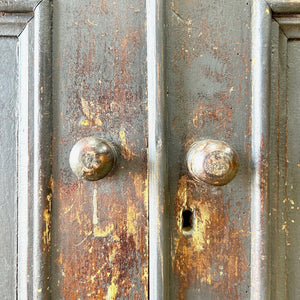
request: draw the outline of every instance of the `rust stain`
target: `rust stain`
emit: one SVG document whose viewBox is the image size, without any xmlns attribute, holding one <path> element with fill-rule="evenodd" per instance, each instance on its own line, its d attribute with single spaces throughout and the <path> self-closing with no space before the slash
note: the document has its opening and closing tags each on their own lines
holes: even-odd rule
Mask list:
<svg viewBox="0 0 300 300">
<path fill-rule="evenodd" d="M 49 180 L 48 186 L 49 192 L 45 199 L 46 203 L 46 204 L 45 208 L 43 212 L 43 216 L 44 224 L 45 228 L 43 232 L 43 241 L 44 245 L 49 247 L 50 246 L 51 238 L 51 230 L 50 232 L 51 226 L 51 212 L 52 208 L 53 188 L 53 180 L 52 175 Z"/>
<path fill-rule="evenodd" d="M 88 119 L 86 120 L 82 120 L 81 123 L 82 125 L 86 126 L 90 124 L 92 124 L 100 126 L 102 125 L 102 122 L 100 118 L 98 117 L 97 116 L 95 109 L 95 104 L 93 101 L 89 101 L 83 98 L 81 98 L 81 101 L 82 109 L 84 116 Z"/>
<path fill-rule="evenodd" d="M 56 261 L 64 275 L 60 284 L 63 289 L 63 294 L 68 296 L 68 300 L 88 297 L 92 299 L 115 299 L 126 298 L 139 299 L 148 297 L 148 268 L 147 209 L 144 205 L 147 201 L 148 193 L 145 172 L 130 172 L 128 179 L 128 185 L 122 190 L 118 189 L 114 178 L 107 178 L 106 186 L 108 190 L 95 192 L 95 186 L 88 192 L 83 184 L 71 185 L 64 185 L 59 198 L 64 199 L 64 206 L 68 208 L 68 214 L 63 209 L 58 220 L 65 225 L 61 233 L 67 238 L 61 241 L 62 248 Z M 137 278 L 141 281 L 139 295 L 135 292 L 136 288 L 132 283 L 132 277 Z M 96 220 L 94 208 L 98 209 L 97 224 L 94 224 Z M 95 207 L 95 198 L 98 205 Z"/>
<path fill-rule="evenodd" d="M 172 125 L 169 132 L 171 149 L 175 140 L 179 152 L 184 150 L 179 145 L 187 145 L 190 141 L 208 137 L 220 139 L 228 139 L 235 142 L 248 152 L 249 163 L 251 160 L 251 102 L 248 95 L 249 83 L 250 56 L 248 41 L 237 38 L 238 29 L 227 20 L 228 11 L 224 13 L 224 8 L 205 1 L 196 7 L 194 1 L 181 2 L 172 0 L 167 6 L 167 35 L 169 42 L 166 51 L 168 75 L 166 79 L 167 87 L 167 98 L 168 116 Z M 177 188 L 170 182 L 171 190 L 176 193 L 174 208 L 176 233 L 172 234 L 172 262 L 173 272 L 177 275 L 174 284 L 178 288 L 177 299 L 185 299 L 191 296 L 193 289 L 200 289 L 200 294 L 212 299 L 243 299 L 248 297 L 243 292 L 250 280 L 250 271 L 247 256 L 250 252 L 247 248 L 250 242 L 249 227 L 249 213 L 233 208 L 230 203 L 242 195 L 246 199 L 243 207 L 249 208 L 249 193 L 247 180 L 250 168 L 247 161 L 243 174 L 246 179 L 240 190 L 233 188 L 233 199 L 227 199 L 230 192 L 225 186 L 226 194 L 223 198 L 222 188 L 215 188 L 202 183 L 197 185 L 186 176 L 180 177 Z M 189 209 L 194 213 L 194 223 L 191 232 L 183 232 L 183 211 Z M 235 18 L 247 31 L 250 11 L 242 8 L 245 18 Z M 171 156 L 169 163 L 177 164 L 177 156 L 174 160 Z M 218 25 L 212 16 L 218 16 Z M 240 11 L 238 4 L 233 11 Z M 245 121 L 241 119 L 241 115 L 245 117 Z M 249 127 L 246 125 L 249 117 Z M 199 19 L 199 14 L 204 16 Z M 242 140 L 238 138 L 240 133 Z"/>
<path fill-rule="evenodd" d="M 134 157 L 138 155 L 132 151 L 132 144 L 126 139 L 126 135 L 125 130 L 121 130 L 119 133 L 119 139 L 121 143 L 121 153 L 124 158 L 124 159 L 129 160 L 133 160 Z"/>
<path fill-rule="evenodd" d="M 193 117 L 192 121 L 195 128 L 203 128 L 206 123 L 209 122 L 215 124 L 215 130 L 216 134 L 217 134 L 225 130 L 228 126 L 228 122 L 231 122 L 233 113 L 232 106 L 228 100 L 229 95 L 225 94 L 220 94 L 217 96 L 219 101 L 215 102 L 211 104 L 203 104 L 206 102 L 202 99 L 200 99 L 200 105 L 194 109 Z"/>
<path fill-rule="evenodd" d="M 61 151 L 66 146 L 73 142 L 74 136 L 98 134 L 120 146 L 121 155 L 118 160 L 118 167 L 115 173 L 95 184 L 81 181 L 69 176 L 70 172 L 68 165 L 61 162 L 56 195 L 56 222 L 55 235 L 57 248 L 54 253 L 58 271 L 57 280 L 59 298 L 76 299 L 148 299 L 148 203 L 147 152 L 145 138 L 147 113 L 146 108 L 146 61 L 144 11 L 140 2 L 132 3 L 136 12 L 141 8 L 141 13 L 134 13 L 127 3 L 120 5 L 116 2 L 101 1 L 101 3 L 80 1 L 72 4 L 78 13 L 75 27 L 66 20 L 71 35 L 76 36 L 74 47 L 66 50 L 60 59 L 69 69 L 69 78 L 62 85 L 67 91 L 67 102 L 61 114 L 62 129 L 57 138 Z M 105 23 L 106 29 L 100 28 Z M 103 19 L 98 17 L 103 14 Z"/>
<path fill-rule="evenodd" d="M 100 226 L 95 226 L 94 229 L 94 236 L 97 237 L 105 237 L 111 234 L 112 234 L 112 233 L 114 229 L 114 224 L 110 224 L 108 225 L 104 228 L 103 228 Z"/>
<path fill-rule="evenodd" d="M 236 228 L 234 224 L 230 222 L 229 215 L 229 205 L 224 203 L 221 190 L 216 188 L 212 193 L 205 185 L 201 187 L 201 192 L 195 192 L 200 188 L 185 175 L 180 178 L 175 203 L 175 215 L 177 220 L 176 233 L 174 240 L 172 256 L 172 262 L 173 270 L 180 282 L 177 297 L 179 299 L 186 299 L 186 293 L 188 288 L 198 284 L 211 286 L 216 293 L 227 299 L 238 299 L 237 284 L 242 282 L 244 273 L 249 272 L 248 265 L 249 265 L 241 239 L 248 235 L 246 227 Z M 195 212 L 195 218 L 193 232 L 189 235 L 183 234 L 182 229 L 182 210 L 190 208 Z M 221 299 L 219 296 L 214 299 Z"/>
</svg>

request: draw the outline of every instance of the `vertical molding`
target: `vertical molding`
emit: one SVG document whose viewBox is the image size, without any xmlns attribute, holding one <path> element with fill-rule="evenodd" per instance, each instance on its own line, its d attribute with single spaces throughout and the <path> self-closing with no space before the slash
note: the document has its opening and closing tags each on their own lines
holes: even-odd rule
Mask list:
<svg viewBox="0 0 300 300">
<path fill-rule="evenodd" d="M 25 6 L 23 11 L 11 6 L 5 7 L 5 11 L 11 13 L 11 26 L 3 27 L 2 34 L 5 36 L 16 35 L 19 43 L 19 97 L 16 102 L 19 118 L 17 142 L 18 146 L 18 180 L 17 184 L 18 196 L 18 209 L 17 224 L 18 229 L 17 286 L 16 295 L 17 299 L 41 299 L 48 298 L 49 292 L 48 284 L 49 276 L 50 219 L 51 207 L 51 150 L 52 128 L 51 97 L 51 50 L 52 46 L 51 37 L 51 9 L 50 0 L 32 2 L 32 9 L 28 16 L 28 21 L 21 28 L 18 23 L 19 14 L 29 11 L 29 7 Z"/>
<path fill-rule="evenodd" d="M 149 295 L 151 300 L 168 299 L 168 269 L 169 263 L 167 258 L 169 257 L 168 240 L 169 233 L 168 228 L 167 213 L 168 211 L 166 198 L 167 186 L 167 164 L 165 135 L 166 117 L 165 102 L 164 79 L 164 49 L 163 45 L 164 31 L 164 0 L 159 0 L 155 1 L 147 0 L 147 56 L 148 90 L 148 107 L 149 153 L 149 254 Z"/>
<path fill-rule="evenodd" d="M 34 156 L 33 163 L 33 193 L 34 197 L 33 210 L 33 276 L 33 292 L 32 290 L 33 299 L 45 299 L 49 293 L 49 268 L 50 230 L 51 204 L 52 197 L 51 168 L 51 150 L 52 130 L 51 95 L 51 56 L 52 52 L 51 31 L 51 6 L 49 1 L 44 0 L 35 8 L 34 39 L 34 96 L 33 104 L 34 108 L 33 128 L 34 134 L 34 146 L 33 150 Z"/>
<path fill-rule="evenodd" d="M 18 272 L 17 276 L 19 299 L 28 299 L 27 281 L 28 271 L 28 252 L 23 249 L 30 249 L 29 240 L 29 206 L 28 200 L 30 199 L 29 188 L 29 178 L 28 174 L 29 168 L 29 134 L 28 130 L 29 124 L 29 99 L 28 65 L 29 63 L 28 30 L 27 26 L 19 38 L 19 64 L 20 62 L 19 71 L 20 76 L 19 85 L 19 117 L 18 140 L 18 259 Z"/>
<path fill-rule="evenodd" d="M 270 36 L 272 13 L 270 8 L 264 0 L 253 0 L 252 7 L 252 149 L 251 155 L 252 159 L 251 198 L 251 299 L 259 299 L 261 300 L 269 298 L 268 253 L 268 162 L 269 120 L 270 76 Z"/>
</svg>

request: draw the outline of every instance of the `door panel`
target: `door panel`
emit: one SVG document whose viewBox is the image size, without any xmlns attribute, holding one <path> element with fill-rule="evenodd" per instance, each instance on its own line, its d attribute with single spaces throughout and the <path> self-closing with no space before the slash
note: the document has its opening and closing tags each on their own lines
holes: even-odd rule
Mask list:
<svg viewBox="0 0 300 300">
<path fill-rule="evenodd" d="M 242 1 L 166 0 L 98 1 L 84 0 L 7 1 L 0 2 L 0 49 L 2 54 L 0 69 L 0 165 L 2 194 L 0 198 L 0 259 L 2 266 L 0 273 L 0 297 L 7 299 L 297 299 L 299 292 L 299 201 L 298 190 L 300 157 L 298 153 L 299 101 L 299 1 L 264 0 Z M 239 169 L 233 180 L 223 185 L 196 180 L 188 165 L 187 152 L 201 140 L 224 141 L 235 150 L 239 158 Z M 97 137 L 111 142 L 117 153 L 117 163 L 109 175 L 95 182 L 77 178 L 70 168 L 69 159 L 72 147 L 83 137 Z M 194 160 L 207 174 L 225 173 L 228 164 L 224 153 L 209 152 L 209 160 Z M 87 155 L 86 167 L 93 162 Z"/>
<path fill-rule="evenodd" d="M 299 154 L 297 149 L 299 142 L 298 130 L 299 126 L 299 99 L 298 95 L 299 77 L 299 61 L 300 57 L 299 46 L 299 17 L 295 14 L 286 15 L 278 11 L 273 18 L 271 35 L 272 39 L 272 46 L 271 67 L 272 73 L 270 132 L 270 167 L 274 171 L 270 173 L 270 214 L 272 223 L 270 244 L 272 257 L 272 264 L 271 293 L 272 299 L 297 299 L 299 292 L 299 288 L 296 282 L 299 275 L 299 244 L 298 240 L 299 232 L 299 195 L 298 191 L 299 175 Z"/>
<path fill-rule="evenodd" d="M 168 130 L 167 128 L 170 202 L 170 225 L 171 243 L 170 262 L 171 266 L 169 299 L 245 299 L 249 297 L 250 275 L 250 190 L 249 184 L 250 170 L 250 160 L 249 151 L 251 140 L 251 126 L 250 69 L 251 62 L 250 41 L 250 7 L 248 1 L 232 1 L 230 6 L 220 1 L 168 1 L 166 8 L 166 94 L 168 117 Z M 232 182 L 221 187 L 195 181 L 189 174 L 186 165 L 186 154 L 193 143 L 204 139 L 225 140 L 239 153 L 240 163 L 238 174 Z M 194 212 L 192 227 L 187 234 L 184 229 L 184 212 L 188 209 Z"/>
<path fill-rule="evenodd" d="M 48 241 L 49 225 L 49 199 L 51 199 L 51 191 L 48 187 L 51 176 L 51 159 L 50 155 L 51 141 L 51 73 L 50 6 L 48 0 L 39 4 L 33 1 L 14 3 L 1 1 L 0 8 L 1 78 L 1 99 L 1 124 L 0 128 L 1 148 L 0 163 L 1 173 L 1 219 L 0 223 L 1 249 L 0 294 L 2 299 L 25 299 L 32 298 L 36 299 L 47 294 L 47 283 L 49 264 L 47 260 L 49 247 Z"/>
<path fill-rule="evenodd" d="M 287 122 L 287 174 L 286 204 L 286 218 L 285 223 L 287 227 L 285 228 L 287 252 L 287 280 L 289 288 L 287 290 L 287 299 L 296 299 L 300 293 L 300 288 L 296 281 L 299 278 L 300 262 L 299 252 L 300 246 L 299 236 L 300 232 L 299 193 L 300 171 L 300 156 L 298 151 L 300 144 L 299 132 L 300 124 L 299 120 L 300 116 L 299 103 L 300 105 L 299 95 L 300 71 L 299 67 L 300 59 L 300 41 L 290 41 L 288 44 L 288 50 L 287 54 L 288 58 L 288 70 L 287 75 L 288 79 L 287 92 L 288 111 Z"/>
<path fill-rule="evenodd" d="M 11 37 L 0 37 L 0 52 L 7 54 L 1 57 L 0 69 L 0 90 L 1 112 L 0 135 L 1 139 L 0 158 L 0 170 L 3 175 L 9 170 L 8 176 L 1 176 L 0 181 L 1 187 L 11 186 L 16 188 L 17 176 L 17 153 L 16 136 L 18 123 L 17 120 L 17 105 L 15 101 L 18 91 L 18 78 L 17 74 L 18 64 L 18 51 L 17 38 Z M 1 269 L 0 276 L 0 297 L 3 299 L 14 299 L 16 284 L 17 235 L 17 190 L 10 191 L 6 188 L 0 197 L 0 205 L 1 209 L 0 216 L 0 222 L 1 228 L 0 237 L 1 241 L 0 256 Z"/>
<path fill-rule="evenodd" d="M 140 0 L 128 2 L 90 1 L 53 1 L 53 90 L 54 118 L 53 149 L 53 185 L 54 191 L 52 208 L 51 253 L 52 264 L 51 295 L 52 299 L 103 299 L 148 299 L 148 199 L 147 176 L 147 132 L 146 45 L 145 2 Z M 69 157 L 71 149 L 78 140 L 89 136 L 96 136 L 112 142 L 117 148 L 118 153 L 117 166 L 109 176 L 95 182 L 80 180 L 72 173 L 69 164 Z"/>
</svg>

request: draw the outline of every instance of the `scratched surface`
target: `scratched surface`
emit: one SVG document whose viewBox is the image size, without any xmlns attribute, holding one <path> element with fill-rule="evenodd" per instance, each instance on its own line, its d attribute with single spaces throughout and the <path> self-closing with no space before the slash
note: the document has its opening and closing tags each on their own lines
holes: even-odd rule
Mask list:
<svg viewBox="0 0 300 300">
<path fill-rule="evenodd" d="M 250 78 L 250 3 L 246 1 L 231 1 L 229 5 L 222 1 L 213 1 L 191 0 L 185 1 L 169 0 L 166 6 L 167 21 L 166 36 L 167 103 L 169 120 L 168 127 L 168 156 L 171 210 L 171 250 L 170 299 L 250 299 L 250 270 L 250 168 L 251 98 L 249 90 Z M 237 152 L 240 159 L 240 167 L 235 179 L 223 187 L 214 187 L 204 183 L 196 183 L 188 174 L 185 163 L 185 156 L 192 143 L 204 139 L 215 139 L 227 141 Z M 182 216 L 184 209 L 193 211 L 192 228 L 182 231 L 185 221 Z"/>
<path fill-rule="evenodd" d="M 52 251 L 51 280 L 51 298 L 59 299 L 148 299 L 148 212 L 147 158 L 146 141 L 147 137 L 146 52 L 145 2 L 140 0 L 128 1 L 92 1 L 86 0 L 66 1 L 54 0 L 53 5 L 53 65 L 54 129 L 53 156 L 53 186 L 51 246 Z M 70 169 L 68 161 L 71 148 L 80 138 L 92 135 L 109 140 L 117 147 L 119 153 L 117 166 L 111 175 L 97 182 L 89 182 L 77 179 Z"/>
</svg>

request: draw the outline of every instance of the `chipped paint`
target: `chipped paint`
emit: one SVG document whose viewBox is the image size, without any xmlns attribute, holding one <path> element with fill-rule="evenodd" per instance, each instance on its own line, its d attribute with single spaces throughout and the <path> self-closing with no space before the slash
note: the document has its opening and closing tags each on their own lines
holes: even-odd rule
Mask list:
<svg viewBox="0 0 300 300">
<path fill-rule="evenodd" d="M 95 111 L 94 102 L 90 100 L 87 100 L 83 98 L 81 98 L 81 104 L 83 113 L 87 120 L 84 120 L 80 123 L 85 126 L 86 126 L 89 124 L 94 124 L 98 126 L 102 126 L 102 120 L 98 118 Z"/>
<path fill-rule="evenodd" d="M 67 38 L 63 39 L 59 46 L 61 55 L 55 58 L 57 71 L 64 70 L 68 75 L 54 81 L 60 105 L 55 106 L 59 130 L 55 131 L 54 143 L 55 153 L 59 153 L 59 157 L 55 161 L 57 187 L 55 197 L 55 223 L 52 253 L 55 259 L 56 276 L 52 281 L 52 298 L 81 299 L 87 298 L 96 299 L 148 299 L 148 248 L 147 147 L 145 134 L 147 130 L 146 67 L 146 46 L 145 10 L 142 2 L 134 0 L 131 4 L 105 1 L 95 2 L 75 0 L 69 3 L 63 3 L 65 17 L 56 23 L 68 29 Z M 120 152 L 115 170 L 108 176 L 94 183 L 79 180 L 71 175 L 69 166 L 61 157 L 67 154 L 70 145 L 83 136 L 98 136 L 110 141 L 119 148 Z"/>
<path fill-rule="evenodd" d="M 125 130 L 121 130 L 119 133 L 119 139 L 121 143 L 121 153 L 124 158 L 124 159 L 129 160 L 133 160 L 134 157 L 137 156 L 132 150 L 129 144 L 127 138 L 126 140 L 126 135 Z"/>
<path fill-rule="evenodd" d="M 94 236 L 97 237 L 105 237 L 111 234 L 112 234 L 112 233 L 114 229 L 114 224 L 111 224 L 109 225 L 104 228 L 103 228 L 99 225 L 100 226 L 95 226 L 94 229 Z"/>
<path fill-rule="evenodd" d="M 106 299 L 114 300 L 116 299 L 117 291 L 117 287 L 113 281 L 109 287 L 108 286 L 108 290 L 107 294 Z"/>
<path fill-rule="evenodd" d="M 48 187 L 50 191 L 48 195 L 46 197 L 46 203 L 45 208 L 43 212 L 44 228 L 45 228 L 43 232 L 43 241 L 44 245 L 50 246 L 51 238 L 51 230 L 50 232 L 51 226 L 51 217 L 52 205 L 53 191 L 53 187 L 54 183 L 52 177 L 50 177 L 48 185 Z"/>
<path fill-rule="evenodd" d="M 96 225 L 98 224 L 98 209 L 97 202 L 98 204 L 97 193 L 97 187 L 95 187 L 93 193 L 93 201 L 92 199 L 93 203 L 93 224 Z"/>
<path fill-rule="evenodd" d="M 212 287 L 212 289 L 230 299 L 239 297 L 234 286 L 243 280 L 243 275 L 248 269 L 248 263 L 241 240 L 241 238 L 247 236 L 248 232 L 243 228 L 236 228 L 230 222 L 228 214 L 228 207 L 223 202 L 222 195 L 219 190 L 212 194 L 204 186 L 199 194 L 199 198 L 195 198 L 195 192 L 193 192 L 197 187 L 193 181 L 185 175 L 179 179 L 175 207 L 175 212 L 177 223 L 176 229 L 177 233 L 174 238 L 172 260 L 173 270 L 179 281 L 178 299 L 186 299 L 186 293 L 189 287 L 197 283 L 201 283 Z M 188 236 L 184 235 L 181 230 L 182 226 L 182 209 L 191 208 L 195 211 L 195 220 L 192 234 Z M 220 275 L 220 268 L 222 271 Z"/>
</svg>

